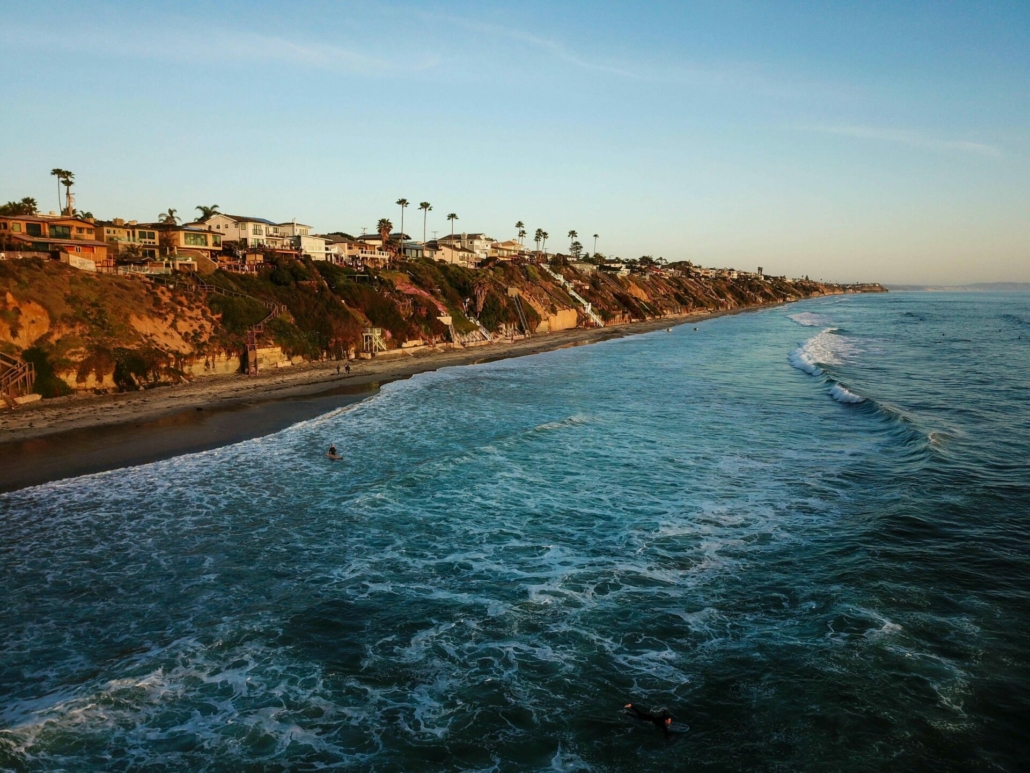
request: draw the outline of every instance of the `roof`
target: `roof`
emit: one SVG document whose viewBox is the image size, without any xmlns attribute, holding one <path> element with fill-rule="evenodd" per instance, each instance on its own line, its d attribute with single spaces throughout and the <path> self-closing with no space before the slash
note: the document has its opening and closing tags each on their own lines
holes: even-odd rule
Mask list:
<svg viewBox="0 0 1030 773">
<path fill-rule="evenodd" d="M 106 247 L 110 246 L 106 242 L 94 240 L 53 238 L 44 236 L 34 236 L 18 233 L 14 233 L 9 236 L 16 240 L 28 242 L 41 242 L 56 245 L 79 246 L 99 246 Z"/>
<path fill-rule="evenodd" d="M 20 220 L 51 224 L 60 224 L 68 221 L 81 223 L 87 226 L 93 227 L 95 223 L 73 216 L 52 216 L 30 215 L 0 215 L 5 219 Z"/>
<path fill-rule="evenodd" d="M 235 221 L 242 221 L 255 222 L 270 225 L 281 225 L 269 220 L 262 218 L 242 216 L 218 212 L 212 215 L 212 217 L 219 215 L 226 217 Z"/>
</svg>

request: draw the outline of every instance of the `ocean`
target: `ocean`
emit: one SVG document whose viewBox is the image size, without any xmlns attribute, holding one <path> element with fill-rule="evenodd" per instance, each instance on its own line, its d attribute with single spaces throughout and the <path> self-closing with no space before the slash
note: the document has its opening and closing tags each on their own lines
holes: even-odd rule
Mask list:
<svg viewBox="0 0 1030 773">
<path fill-rule="evenodd" d="M 0 495 L 0 768 L 19 771 L 530 770 L 950 771 L 1026 769 L 1030 707 L 1030 294 L 899 293 L 828 297 L 535 356 L 439 371 L 386 385 L 375 397 L 272 435 L 194 455 Z M 625 702 L 669 710 L 687 731 L 667 736 L 622 714 Z M 332 442 L 346 459 L 334 463 L 323 455 Z"/>
</svg>

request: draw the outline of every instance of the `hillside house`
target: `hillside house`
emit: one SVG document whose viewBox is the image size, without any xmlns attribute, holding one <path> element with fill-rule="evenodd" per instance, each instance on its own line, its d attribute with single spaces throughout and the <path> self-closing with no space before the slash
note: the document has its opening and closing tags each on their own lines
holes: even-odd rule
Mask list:
<svg viewBox="0 0 1030 773">
<path fill-rule="evenodd" d="M 110 259 L 106 242 L 97 239 L 95 225 L 91 221 L 72 217 L 31 215 L 0 216 L 0 242 L 5 248 L 17 251 L 46 253 L 59 256 L 62 261 L 87 270 L 108 271 L 113 270 L 113 263 Z"/>
</svg>

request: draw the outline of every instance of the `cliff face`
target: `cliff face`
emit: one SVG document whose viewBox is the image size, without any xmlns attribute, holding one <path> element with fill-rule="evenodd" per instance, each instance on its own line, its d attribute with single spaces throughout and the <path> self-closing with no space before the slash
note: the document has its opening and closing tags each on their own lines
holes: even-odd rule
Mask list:
<svg viewBox="0 0 1030 773">
<path fill-rule="evenodd" d="M 554 331 L 592 322 L 586 307 L 608 324 L 707 310 L 734 309 L 845 291 L 840 286 L 779 280 L 707 278 L 670 271 L 620 276 L 600 271 L 580 271 L 570 267 L 552 267 L 560 280 L 540 266 L 501 263 L 476 271 L 423 260 L 398 263 L 393 270 L 361 274 L 326 263 L 284 261 L 252 275 L 215 273 L 203 279 L 221 292 L 184 283 L 163 285 L 144 280 L 80 272 L 53 261 L 0 261 L 0 351 L 36 363 L 38 393 L 52 397 L 72 390 L 127 389 L 239 370 L 248 329 L 265 319 L 273 305 L 283 312 L 266 322 L 259 337 L 263 368 L 276 359 L 268 353 L 278 351 L 283 363 L 289 358 L 343 357 L 361 350 L 361 332 L 367 327 L 381 327 L 389 348 L 483 338 L 483 334 Z"/>
</svg>

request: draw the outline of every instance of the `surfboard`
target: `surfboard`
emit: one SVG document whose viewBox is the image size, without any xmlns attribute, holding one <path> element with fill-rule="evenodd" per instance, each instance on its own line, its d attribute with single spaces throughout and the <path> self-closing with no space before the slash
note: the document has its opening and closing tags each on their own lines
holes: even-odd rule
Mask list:
<svg viewBox="0 0 1030 773">
<path fill-rule="evenodd" d="M 335 455 L 327 453 L 326 452 L 325 456 L 330 459 L 333 460 L 339 460 L 343 459 L 343 457 L 339 455 Z"/>
</svg>

